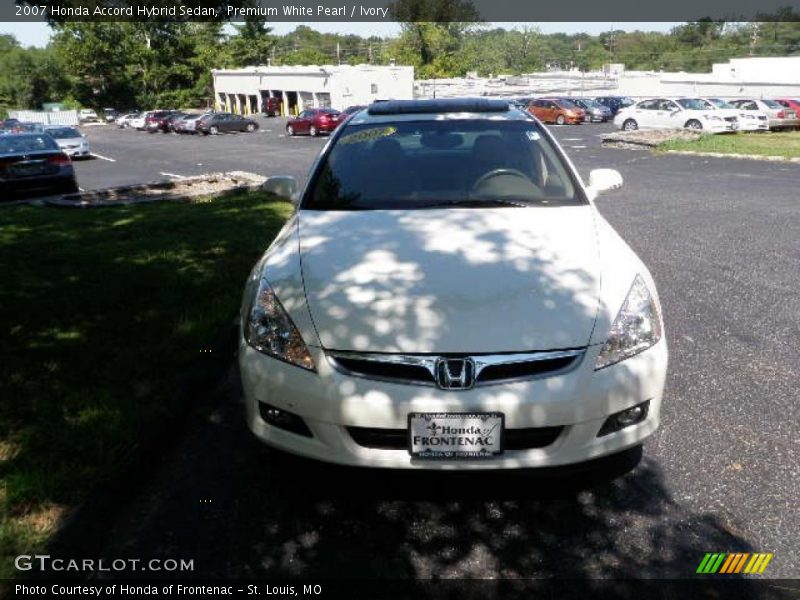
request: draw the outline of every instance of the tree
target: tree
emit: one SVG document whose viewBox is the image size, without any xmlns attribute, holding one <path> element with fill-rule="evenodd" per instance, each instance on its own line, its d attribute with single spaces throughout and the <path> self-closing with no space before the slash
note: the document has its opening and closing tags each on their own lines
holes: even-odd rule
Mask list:
<svg viewBox="0 0 800 600">
<path fill-rule="evenodd" d="M 263 19 L 247 17 L 242 26 L 236 26 L 236 35 L 229 40 L 228 49 L 232 65 L 238 67 L 257 65 L 266 65 L 276 42 L 275 38 L 270 34 L 271 30 Z"/>
</svg>

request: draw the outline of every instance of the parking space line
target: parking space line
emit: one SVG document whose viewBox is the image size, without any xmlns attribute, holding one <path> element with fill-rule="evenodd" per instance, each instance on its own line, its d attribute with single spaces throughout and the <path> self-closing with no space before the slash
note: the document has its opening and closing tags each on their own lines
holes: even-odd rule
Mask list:
<svg viewBox="0 0 800 600">
<path fill-rule="evenodd" d="M 94 153 L 91 153 L 91 156 L 98 159 L 104 160 L 110 162 L 116 162 L 116 159 L 115 159 L 98 154 Z"/>
<path fill-rule="evenodd" d="M 563 141 L 583 141 L 583 138 L 564 138 Z"/>
<path fill-rule="evenodd" d="M 174 178 L 179 179 L 183 179 L 187 178 L 186 176 L 165 172 L 161 172 L 158 174 L 165 176 Z"/>
<path fill-rule="evenodd" d="M 585 145 L 572 145 L 569 147 L 576 149 L 584 149 L 588 147 Z"/>
</svg>

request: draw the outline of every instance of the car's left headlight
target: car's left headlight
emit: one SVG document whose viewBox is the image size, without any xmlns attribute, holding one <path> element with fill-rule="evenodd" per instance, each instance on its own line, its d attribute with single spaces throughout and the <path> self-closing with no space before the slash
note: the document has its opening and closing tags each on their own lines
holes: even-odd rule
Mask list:
<svg viewBox="0 0 800 600">
<path fill-rule="evenodd" d="M 662 335 L 660 318 L 657 305 L 644 280 L 641 276 L 637 275 L 611 327 L 609 335 L 596 360 L 595 370 L 601 369 L 631 357 L 653 346 L 660 340 Z"/>
<path fill-rule="evenodd" d="M 281 304 L 265 277 L 258 268 L 248 281 L 243 299 L 242 312 L 243 334 L 247 343 L 259 352 L 308 370 L 316 371 L 314 362 L 301 335 Z"/>
</svg>

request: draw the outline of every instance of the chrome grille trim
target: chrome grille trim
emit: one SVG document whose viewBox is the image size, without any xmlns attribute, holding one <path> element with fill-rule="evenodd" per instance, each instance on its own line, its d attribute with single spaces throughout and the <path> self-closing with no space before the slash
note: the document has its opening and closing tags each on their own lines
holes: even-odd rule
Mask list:
<svg viewBox="0 0 800 600">
<path fill-rule="evenodd" d="M 440 355 L 420 354 L 398 354 L 343 351 L 325 351 L 329 361 L 336 370 L 350 376 L 396 383 L 436 387 L 436 369 L 437 361 L 443 358 L 471 358 L 475 365 L 475 387 L 494 385 L 516 381 L 537 379 L 559 375 L 570 371 L 579 365 L 585 353 L 585 348 L 575 349 L 521 353 L 461 355 L 449 354 Z M 572 359 L 567 365 L 537 374 L 487 380 L 481 380 L 481 373 L 489 367 L 517 365 L 560 359 Z M 428 374 L 423 378 L 394 377 L 387 375 L 377 375 L 360 371 L 356 368 L 342 363 L 352 361 L 378 365 L 396 366 L 416 368 Z"/>
</svg>

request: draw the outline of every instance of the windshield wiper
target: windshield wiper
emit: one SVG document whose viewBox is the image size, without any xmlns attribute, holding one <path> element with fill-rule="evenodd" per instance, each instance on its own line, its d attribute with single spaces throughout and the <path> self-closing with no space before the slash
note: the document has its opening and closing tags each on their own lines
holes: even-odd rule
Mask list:
<svg viewBox="0 0 800 600">
<path fill-rule="evenodd" d="M 462 206 L 477 207 L 508 206 L 515 207 L 530 207 L 529 203 L 507 199 L 497 198 L 470 198 L 468 199 L 463 199 L 443 201 L 423 205 L 419 208 L 441 208 Z"/>
</svg>

